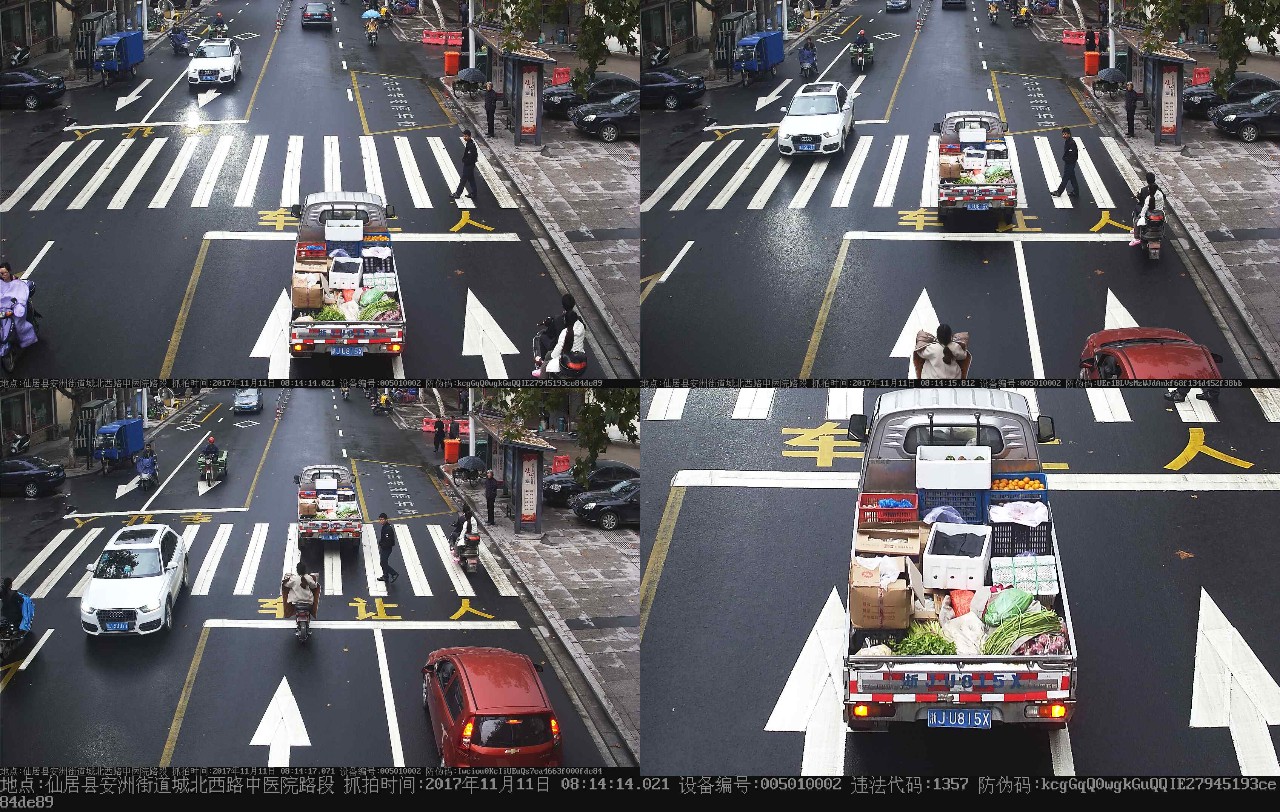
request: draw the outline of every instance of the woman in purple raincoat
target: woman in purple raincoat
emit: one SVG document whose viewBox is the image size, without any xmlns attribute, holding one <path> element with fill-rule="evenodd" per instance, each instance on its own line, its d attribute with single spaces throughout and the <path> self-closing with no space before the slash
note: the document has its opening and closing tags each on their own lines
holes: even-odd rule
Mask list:
<svg viewBox="0 0 1280 812">
<path fill-rule="evenodd" d="M 8 334 L 11 329 L 16 329 L 18 347 L 27 348 L 38 340 L 33 326 L 27 318 L 29 290 L 28 283 L 15 277 L 8 262 L 2 262 L 0 266 L 0 318 L 4 318 L 0 325 L 0 341 L 10 340 Z"/>
</svg>

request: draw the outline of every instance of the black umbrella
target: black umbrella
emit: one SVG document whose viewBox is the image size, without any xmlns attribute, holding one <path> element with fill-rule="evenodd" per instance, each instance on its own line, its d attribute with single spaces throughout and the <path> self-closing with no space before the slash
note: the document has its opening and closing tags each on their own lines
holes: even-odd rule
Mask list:
<svg viewBox="0 0 1280 812">
<path fill-rule="evenodd" d="M 460 469 L 470 471 L 477 473 L 485 473 L 488 469 L 487 465 L 481 458 L 474 456 L 467 456 L 460 459 L 456 465 L 455 470 Z"/>
<path fill-rule="evenodd" d="M 1124 85 L 1129 81 L 1127 76 L 1123 72 L 1116 68 L 1105 68 L 1097 74 L 1096 81 L 1099 81 Z"/>
<path fill-rule="evenodd" d="M 483 72 L 476 68 L 468 68 L 462 70 L 457 74 L 456 81 L 480 84 L 487 82 L 487 77 Z"/>
</svg>

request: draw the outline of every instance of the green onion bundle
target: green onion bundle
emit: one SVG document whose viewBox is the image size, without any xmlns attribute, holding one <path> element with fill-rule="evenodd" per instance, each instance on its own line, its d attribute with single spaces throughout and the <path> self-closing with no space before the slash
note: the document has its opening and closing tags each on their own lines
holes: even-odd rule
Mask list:
<svg viewBox="0 0 1280 812">
<path fill-rule="evenodd" d="M 1044 633 L 1055 632 L 1061 629 L 1062 621 L 1055 612 L 1048 610 L 1019 614 L 1003 622 L 985 640 L 982 647 L 983 655 L 1008 655 L 1019 637 L 1029 636 L 1033 637 Z"/>
</svg>

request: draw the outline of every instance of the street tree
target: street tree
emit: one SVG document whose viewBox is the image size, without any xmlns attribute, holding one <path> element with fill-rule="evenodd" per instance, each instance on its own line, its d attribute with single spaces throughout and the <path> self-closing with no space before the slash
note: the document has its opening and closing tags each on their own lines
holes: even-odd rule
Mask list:
<svg viewBox="0 0 1280 812">
<path fill-rule="evenodd" d="M 608 426 L 615 426 L 632 444 L 638 441 L 639 390 L 635 388 L 611 387 L 595 387 L 587 389 L 529 387 L 497 389 L 488 404 L 498 408 L 504 415 L 502 430 L 504 440 L 515 440 L 530 425 L 537 425 L 544 420 L 550 423 L 550 415 L 566 409 L 572 399 L 582 401 L 576 413 L 576 428 L 579 448 L 587 453 L 585 457 L 576 457 L 573 472 L 576 479 L 582 484 L 598 458 L 609 446 Z"/>
<path fill-rule="evenodd" d="M 1249 55 L 1248 39 L 1256 39 L 1269 54 L 1276 55 L 1278 50 L 1275 35 L 1280 29 L 1280 3 L 1276 0 L 1236 0 L 1225 5 L 1219 0 L 1152 0 L 1145 6 L 1147 15 L 1143 22 L 1142 35 L 1144 50 L 1154 50 L 1164 42 L 1176 41 L 1183 24 L 1199 19 L 1206 19 L 1212 10 L 1221 9 L 1225 12 L 1218 22 L 1216 49 L 1218 59 L 1226 63 L 1226 68 L 1215 72 L 1214 85 L 1221 93 L 1232 79 L 1239 65 L 1243 64 Z"/>
<path fill-rule="evenodd" d="M 503 50 L 518 51 L 529 42 L 537 42 L 544 17 L 572 19 L 575 10 L 581 9 L 576 28 L 576 55 L 586 66 L 573 72 L 573 84 L 581 91 L 600 65 L 604 63 L 608 55 L 607 38 L 615 38 L 632 54 L 638 52 L 633 38 L 639 23 L 639 7 L 635 0 L 592 0 L 588 3 L 572 0 L 499 0 L 495 7 L 477 13 L 479 20 L 500 27 Z"/>
</svg>

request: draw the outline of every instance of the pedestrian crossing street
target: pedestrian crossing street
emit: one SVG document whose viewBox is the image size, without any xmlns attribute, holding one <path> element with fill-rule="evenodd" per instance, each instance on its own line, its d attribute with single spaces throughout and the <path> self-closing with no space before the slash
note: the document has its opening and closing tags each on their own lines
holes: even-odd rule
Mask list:
<svg viewBox="0 0 1280 812">
<path fill-rule="evenodd" d="M 642 213 L 661 207 L 672 212 L 693 209 L 717 210 L 735 206 L 757 211 L 772 206 L 794 209 L 825 205 L 834 208 L 850 208 L 856 190 L 874 190 L 872 208 L 936 208 L 938 191 L 937 134 L 924 138 L 918 136 L 865 134 L 850 142 L 845 155 L 799 159 L 778 155 L 775 136 L 764 138 L 748 149 L 752 138 L 701 142 L 657 187 L 641 205 Z M 1044 135 L 1024 135 L 1005 137 L 1018 191 L 1018 209 L 1049 203 L 1054 207 L 1128 211 L 1131 198 L 1142 185 L 1114 138 L 1099 137 L 1095 156 L 1080 137 L 1074 138 L 1080 151 L 1077 172 L 1081 194 L 1079 198 L 1051 196 L 1061 181 L 1055 141 Z M 1098 167 L 1114 166 L 1126 188 L 1108 188 Z M 799 185 L 782 183 L 786 177 L 801 178 Z"/>
<path fill-rule="evenodd" d="M 766 420 L 772 417 L 777 400 L 784 398 L 805 403 L 814 401 L 809 389 L 744 388 L 736 390 L 730 420 Z M 1086 389 L 1056 390 L 1066 397 L 1079 400 L 1078 409 L 1089 408 L 1096 423 L 1133 422 L 1123 389 L 1092 388 Z M 675 388 L 657 388 L 652 390 L 652 397 L 644 419 L 651 421 L 677 421 L 683 418 L 691 393 L 717 393 L 732 390 Z M 863 388 L 833 388 L 825 390 L 825 416 L 826 420 L 845 421 L 852 414 L 871 414 L 875 404 L 874 396 L 868 397 Z M 1192 389 L 1183 403 L 1172 404 L 1179 419 L 1185 423 L 1200 424 L 1218 422 L 1218 417 L 1210 404 L 1197 397 L 1201 390 Z M 1280 422 L 1280 389 L 1248 389 L 1250 399 L 1256 401 L 1266 422 Z M 1041 413 L 1036 389 L 1018 388 L 1006 390 L 1026 396 L 1034 418 Z M 1235 392 L 1228 392 L 1225 397 L 1237 396 Z"/>
<path fill-rule="evenodd" d="M 338 545 L 318 542 L 301 554 L 297 541 L 297 524 L 254 523 L 245 527 L 230 523 L 186 525 L 181 534 L 188 550 L 190 595 L 200 597 L 219 595 L 254 596 L 277 595 L 281 575 L 295 572 L 300 553 L 310 565 L 316 561 L 316 550 L 322 549 L 323 565 L 320 575 L 322 589 L 327 596 L 360 595 L 387 597 L 387 586 L 376 578 L 381 575 L 375 525 L 365 524 L 357 557 L 343 556 Z M 421 529 L 394 522 L 397 543 L 390 563 L 403 577 L 391 590 L 401 596 L 407 591 L 418 597 L 476 597 L 475 588 L 454 559 L 444 527 L 430 524 Z M 14 579 L 14 588 L 35 584 L 26 590 L 36 600 L 64 594 L 68 598 L 81 598 L 92 576 L 84 567 L 96 560 L 110 535 L 110 528 L 87 527 L 62 529 Z M 482 539 L 480 551 L 481 564 L 501 596 L 512 597 L 518 595 L 512 583 Z M 428 567 L 438 581 L 434 584 L 428 579 Z M 356 572 L 343 572 L 354 564 Z M 442 569 L 446 583 L 438 578 Z M 273 560 L 282 568 L 274 571 Z"/>
<path fill-rule="evenodd" d="M 123 138 L 111 146 L 108 137 L 62 142 L 14 188 L 13 193 L 0 204 L 0 213 L 15 211 L 79 210 L 103 204 L 107 209 L 229 206 L 261 210 L 288 208 L 315 191 L 368 191 L 399 207 L 471 209 L 477 204 L 467 194 L 456 200 L 449 199 L 459 182 L 459 173 L 445 140 L 438 136 L 354 137 L 290 135 L 286 137 L 223 135 L 193 135 L 182 137 Z M 484 185 L 500 208 L 515 209 L 517 203 L 484 153 L 479 154 L 477 186 Z M 189 190 L 190 198 L 178 194 L 180 188 Z"/>
</svg>

